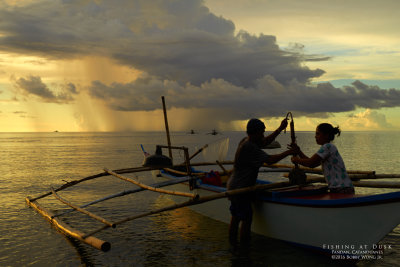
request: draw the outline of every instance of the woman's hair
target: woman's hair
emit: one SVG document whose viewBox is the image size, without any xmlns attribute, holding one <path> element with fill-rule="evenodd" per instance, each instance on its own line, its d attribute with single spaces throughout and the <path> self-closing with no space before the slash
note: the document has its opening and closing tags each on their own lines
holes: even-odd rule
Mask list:
<svg viewBox="0 0 400 267">
<path fill-rule="evenodd" d="M 330 141 L 334 140 L 335 136 L 335 135 L 340 136 L 341 131 L 339 128 L 339 126 L 335 127 L 328 123 L 322 123 L 317 126 L 317 127 L 321 132 L 328 135 Z"/>
</svg>

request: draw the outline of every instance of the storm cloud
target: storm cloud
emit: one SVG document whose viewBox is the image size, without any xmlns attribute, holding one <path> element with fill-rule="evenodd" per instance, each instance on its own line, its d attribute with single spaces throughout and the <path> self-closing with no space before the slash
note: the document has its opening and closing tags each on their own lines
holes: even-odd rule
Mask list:
<svg viewBox="0 0 400 267">
<path fill-rule="evenodd" d="M 1 12 L 0 31 L 5 34 L 0 40 L 0 49 L 37 54 L 44 57 L 55 58 L 66 58 L 89 54 L 108 55 L 119 62 L 136 68 L 163 79 L 198 85 L 213 78 L 223 79 L 236 85 L 251 86 L 256 79 L 268 74 L 274 76 L 279 82 L 286 83 L 293 79 L 303 82 L 323 74 L 323 70 L 311 70 L 300 65 L 300 55 L 281 50 L 276 43 L 275 36 L 265 35 L 253 36 L 244 31 L 234 34 L 235 27 L 233 22 L 214 15 L 199 0 L 171 1 L 145 1 L 141 0 L 131 1 L 95 1 L 52 1 L 44 1 L 24 7 L 6 9 Z"/>
<path fill-rule="evenodd" d="M 144 0 L 98 1 L 68 0 L 44 0 L 24 6 L 14 7 L 4 4 L 0 12 L 0 50 L 16 52 L 53 59 L 77 58 L 88 55 L 109 57 L 120 64 L 142 71 L 143 75 L 129 83 L 115 83 L 106 84 L 100 81 L 92 81 L 90 85 L 79 90 L 86 90 L 92 98 L 103 100 L 111 109 L 123 111 L 148 111 L 160 108 L 159 97 L 165 94 L 171 107 L 182 108 L 226 109 L 232 115 L 232 119 L 243 119 L 252 116 L 279 116 L 288 111 L 296 111 L 300 114 L 320 115 L 353 110 L 357 107 L 377 109 L 384 107 L 400 106 L 400 91 L 396 89 L 384 90 L 374 86 L 368 86 L 358 81 L 347 87 L 337 88 L 328 83 L 311 86 L 312 80 L 324 74 L 324 70 L 307 68 L 303 63 L 307 61 L 319 61 L 330 60 L 327 56 L 307 55 L 302 52 L 302 46 L 298 44 L 297 50 L 283 50 L 277 44 L 275 36 L 263 34 L 256 36 L 242 30 L 236 31 L 234 22 L 215 15 L 199 0 L 166 0 L 148 1 Z M 25 94 L 34 95 L 47 102 L 65 103 L 72 100 L 72 95 L 78 93 L 78 89 L 72 83 L 68 85 L 64 94 L 56 94 L 36 76 L 18 79 L 16 83 Z"/>
<path fill-rule="evenodd" d="M 329 83 L 322 83 L 315 86 L 308 86 L 295 81 L 284 86 L 269 75 L 255 81 L 255 86 L 247 88 L 234 85 L 222 79 L 214 79 L 199 86 L 189 84 L 182 86 L 176 82 L 159 80 L 152 78 L 138 79 L 132 83 L 122 84 L 115 83 L 110 85 L 106 85 L 98 81 L 93 82 L 89 89 L 90 94 L 94 97 L 105 101 L 112 109 L 128 111 L 151 110 L 160 109 L 159 96 L 164 95 L 168 98 L 168 106 L 180 108 L 226 109 L 237 119 L 245 119 L 250 117 L 271 116 L 279 116 L 288 111 L 296 111 L 297 115 L 328 116 L 329 113 L 351 111 L 358 107 L 374 109 L 399 106 L 400 100 L 400 90 L 392 89 L 386 91 L 375 86 L 369 86 L 359 81 L 355 81 L 352 85 L 341 88 L 337 88 Z"/>
<path fill-rule="evenodd" d="M 50 90 L 48 86 L 42 81 L 41 77 L 35 76 L 30 76 L 26 78 L 20 78 L 15 81 L 16 86 L 15 87 L 19 90 L 20 94 L 27 96 L 34 96 L 39 98 L 41 102 L 54 103 L 68 103 L 74 100 L 72 95 L 78 93 L 74 85 L 70 83 L 59 88 L 57 95 L 53 90 Z"/>
</svg>

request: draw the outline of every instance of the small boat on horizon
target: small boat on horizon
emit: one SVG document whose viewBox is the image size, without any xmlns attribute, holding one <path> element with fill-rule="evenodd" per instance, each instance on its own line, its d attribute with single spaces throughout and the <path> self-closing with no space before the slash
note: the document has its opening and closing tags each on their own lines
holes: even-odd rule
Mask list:
<svg viewBox="0 0 400 267">
<path fill-rule="evenodd" d="M 212 131 L 207 134 L 216 135 L 221 134 L 221 133 L 214 129 Z"/>
</svg>

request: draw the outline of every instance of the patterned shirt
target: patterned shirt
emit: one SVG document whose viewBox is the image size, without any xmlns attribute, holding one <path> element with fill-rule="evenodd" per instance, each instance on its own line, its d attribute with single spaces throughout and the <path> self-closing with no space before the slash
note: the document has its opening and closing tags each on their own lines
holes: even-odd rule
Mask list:
<svg viewBox="0 0 400 267">
<path fill-rule="evenodd" d="M 342 158 L 337 149 L 335 145 L 330 143 L 326 143 L 320 147 L 317 153 L 322 159 L 322 167 L 324 176 L 328 184 L 328 188 L 334 188 L 353 187 L 351 180 L 348 175 Z"/>
</svg>

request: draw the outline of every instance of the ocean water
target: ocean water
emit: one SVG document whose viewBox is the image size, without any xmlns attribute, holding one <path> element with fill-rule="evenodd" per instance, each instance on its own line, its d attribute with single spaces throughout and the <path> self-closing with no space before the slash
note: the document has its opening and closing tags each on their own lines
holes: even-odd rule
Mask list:
<svg viewBox="0 0 400 267">
<path fill-rule="evenodd" d="M 184 208 L 147 217 L 123 224 L 114 229 L 108 229 L 95 236 L 112 243 L 111 251 L 105 253 L 62 235 L 45 219 L 25 203 L 25 196 L 38 196 L 69 181 L 80 179 L 87 176 L 103 172 L 103 168 L 117 169 L 141 166 L 143 159 L 140 143 L 152 154 L 156 144 L 167 144 L 165 134 L 160 132 L 114 133 L 55 133 L 0 133 L 0 195 L 0 266 L 342 266 L 343 262 L 332 260 L 328 257 L 279 241 L 253 234 L 252 245 L 250 251 L 231 253 L 228 241 L 228 225 L 197 214 L 188 208 Z M 344 132 L 335 142 L 349 170 L 374 170 L 378 173 L 400 173 L 400 133 L 390 132 Z M 89 210 L 113 221 L 171 204 L 168 196 L 152 192 L 141 192 L 91 206 Z M 80 204 L 118 192 L 136 187 L 116 178 L 108 176 L 96 179 L 59 192 L 61 196 L 75 204 Z M 209 144 L 209 151 L 218 147 L 222 140 L 229 138 L 229 148 L 225 159 L 231 160 L 240 139 L 245 135 L 241 132 L 224 132 L 216 136 L 205 133 L 189 134 L 182 132 L 176 132 L 171 135 L 172 145 L 187 146 L 191 154 L 204 145 Z M 386 251 L 382 260 L 356 262 L 356 266 L 400 266 L 400 227 L 398 226 L 380 242 L 393 247 Z M 99 224 L 79 213 L 71 213 L 65 217 L 67 222 L 86 232 L 98 228 Z M 313 132 L 297 132 L 298 143 L 306 154 L 311 155 L 318 149 Z M 66 207 L 51 196 L 38 201 L 49 210 L 62 210 Z M 132 176 L 147 184 L 158 182 L 150 173 L 138 173 Z M 279 153 L 290 141 L 290 133 L 277 137 L 283 148 L 268 151 L 272 154 Z M 360 193 L 377 193 L 394 191 L 390 189 L 378 189 L 356 188 Z M 174 162 L 183 161 L 183 153 L 174 152 Z M 195 161 L 207 161 L 209 154 L 196 156 Z M 281 163 L 290 163 L 288 158 Z"/>
</svg>

